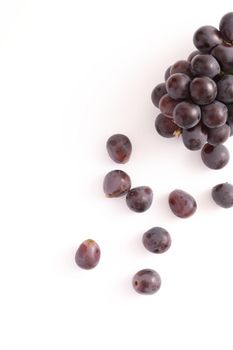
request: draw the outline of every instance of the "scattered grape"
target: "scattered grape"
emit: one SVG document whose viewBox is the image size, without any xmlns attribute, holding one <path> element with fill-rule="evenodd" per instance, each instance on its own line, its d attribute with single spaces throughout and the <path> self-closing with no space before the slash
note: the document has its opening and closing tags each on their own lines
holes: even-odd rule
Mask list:
<svg viewBox="0 0 233 350">
<path fill-rule="evenodd" d="M 229 208 L 233 206 L 233 185 L 232 185 L 228 183 L 223 183 L 215 186 L 212 190 L 212 197 L 215 202 L 215 203 L 224 208 Z"/>
<path fill-rule="evenodd" d="M 113 135 L 107 140 L 106 147 L 109 155 L 112 160 L 118 163 L 125 163 L 129 160 L 132 150 L 132 146 L 130 141 L 128 137 L 122 134 L 117 134 Z"/>
<path fill-rule="evenodd" d="M 144 233 L 142 240 L 144 245 L 146 249 L 153 253 L 163 253 L 169 249 L 171 245 L 171 239 L 170 235 L 167 230 L 161 227 L 154 227 Z"/>
<path fill-rule="evenodd" d="M 91 239 L 87 239 L 80 245 L 75 255 L 75 261 L 78 266 L 84 269 L 91 269 L 95 267 L 99 262 L 101 253 L 100 248 L 97 243 L 93 240 Z"/>
<path fill-rule="evenodd" d="M 169 196 L 169 204 L 170 208 L 175 215 L 181 218 L 187 218 L 194 214 L 197 208 L 197 204 L 194 198 L 189 194 L 182 190 L 177 189 L 173 191 L 172 191 Z"/>
<path fill-rule="evenodd" d="M 120 170 L 115 170 L 111 171 L 106 175 L 104 179 L 103 188 L 104 192 L 107 197 L 117 197 L 121 196 L 125 194 L 129 191 L 131 186 L 131 182 L 130 178 L 124 171 Z"/>
<path fill-rule="evenodd" d="M 153 199 L 153 193 L 150 187 L 146 186 L 141 186 L 132 189 L 128 192 L 126 198 L 126 202 L 129 208 L 134 211 L 137 212 L 143 212 L 147 210 L 148 210 L 152 203 Z"/>
<path fill-rule="evenodd" d="M 153 294 L 159 290 L 161 286 L 161 279 L 158 273 L 155 271 L 151 269 L 145 269 L 138 271 L 134 276 L 132 282 L 133 287 L 138 293 L 143 294 Z"/>
</svg>

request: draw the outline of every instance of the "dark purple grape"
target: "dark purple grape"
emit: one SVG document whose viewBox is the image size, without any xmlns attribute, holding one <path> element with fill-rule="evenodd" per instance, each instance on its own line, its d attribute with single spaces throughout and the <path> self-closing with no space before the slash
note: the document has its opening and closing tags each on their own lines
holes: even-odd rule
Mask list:
<svg viewBox="0 0 233 350">
<path fill-rule="evenodd" d="M 170 71 L 170 75 L 176 74 L 177 73 L 181 73 L 185 74 L 190 77 L 192 77 L 192 74 L 190 68 L 190 62 L 189 62 L 185 60 L 179 60 L 171 66 Z"/>
<path fill-rule="evenodd" d="M 193 151 L 201 149 L 207 141 L 207 130 L 205 126 L 201 123 L 198 124 L 190 129 L 184 129 L 182 133 L 182 139 L 184 144 L 188 149 Z"/>
<path fill-rule="evenodd" d="M 107 141 L 106 145 L 107 151 L 109 155 L 112 160 L 118 163 L 125 163 L 129 160 L 132 150 L 132 145 L 128 137 L 122 134 L 115 134 L 110 137 Z"/>
<path fill-rule="evenodd" d="M 229 208 L 233 206 L 233 185 L 232 185 L 228 183 L 223 183 L 215 186 L 212 190 L 212 197 L 215 202 L 215 203 L 224 208 Z"/>
<path fill-rule="evenodd" d="M 157 131 L 159 134 L 160 135 L 167 138 L 171 138 L 175 136 L 180 134 L 180 129 L 173 121 L 173 120 L 163 115 L 164 114 L 159 114 L 156 119 L 155 122 L 155 127 Z"/>
<path fill-rule="evenodd" d="M 202 149 L 201 154 L 201 156 L 202 160 L 206 166 L 210 168 L 215 170 L 223 168 L 228 162 L 230 158 L 230 155 L 228 150 L 225 146 L 221 144 L 216 146 L 211 145 L 207 143 L 207 145 L 206 143 Z"/>
<path fill-rule="evenodd" d="M 222 71 L 227 72 L 232 71 L 233 67 L 233 47 L 225 43 L 217 46 L 211 51 L 211 54 L 216 58 L 219 63 L 221 67 Z"/>
<path fill-rule="evenodd" d="M 190 79 L 186 74 L 180 73 L 175 73 L 177 74 L 172 74 L 168 79 L 166 83 L 166 89 L 169 96 L 176 100 L 185 99 L 189 97 L 189 89 Z"/>
<path fill-rule="evenodd" d="M 214 101 L 216 97 L 217 93 L 217 88 L 216 84 L 213 80 L 208 77 L 197 77 L 192 80 L 190 86 L 190 93 L 193 101 L 198 104 L 201 105 L 205 105 L 210 103 Z"/>
<path fill-rule="evenodd" d="M 224 40 L 232 42 L 233 40 L 233 12 L 231 12 L 226 14 L 222 17 L 222 18 L 220 22 L 219 28 L 222 35 L 224 39 Z"/>
<path fill-rule="evenodd" d="M 194 198 L 189 194 L 182 190 L 177 189 L 173 191 L 172 191 L 169 196 L 169 204 L 170 208 L 175 215 L 181 218 L 187 218 L 194 214 L 197 208 L 197 204 Z"/>
<path fill-rule="evenodd" d="M 171 245 L 171 239 L 170 235 L 167 230 L 161 227 L 154 227 L 144 233 L 142 240 L 144 245 L 146 249 L 153 253 L 163 253 L 169 249 Z"/>
<path fill-rule="evenodd" d="M 191 62 L 194 57 L 199 54 L 201 54 L 201 52 L 197 50 L 194 51 L 188 56 L 187 61 L 190 62 Z"/>
<path fill-rule="evenodd" d="M 223 40 L 222 39 L 221 34 L 215 27 L 206 25 L 208 26 L 203 26 L 198 29 L 194 34 L 193 41 L 197 49 L 203 53 L 209 53 L 211 49 L 215 47 L 216 45 L 221 44 Z"/>
<path fill-rule="evenodd" d="M 75 255 L 75 261 L 78 266 L 84 269 L 91 269 L 95 267 L 99 262 L 101 253 L 100 248 L 97 243 L 93 240 L 91 239 L 87 239 L 80 245 Z"/>
<path fill-rule="evenodd" d="M 104 179 L 103 188 L 104 192 L 107 197 L 119 197 L 125 194 L 129 191 L 131 186 L 131 182 L 130 178 L 124 171 L 120 170 L 114 170 L 112 171 L 111 171 L 106 175 Z"/>
<path fill-rule="evenodd" d="M 159 108 L 161 112 L 161 113 L 170 118 L 172 118 L 173 111 L 175 107 L 179 102 L 173 99 L 167 94 L 160 99 L 159 106 Z"/>
<path fill-rule="evenodd" d="M 157 85 L 153 90 L 151 96 L 152 103 L 157 107 L 159 107 L 159 102 L 162 96 L 165 96 L 163 95 L 167 94 L 166 85 L 165 83 L 161 83 Z"/>
<path fill-rule="evenodd" d="M 141 186 L 132 189 L 128 192 L 126 198 L 126 202 L 129 208 L 134 211 L 137 212 L 143 212 L 150 208 L 151 205 L 153 200 L 153 193 L 150 187 L 146 186 Z"/>
<path fill-rule="evenodd" d="M 227 123 L 230 127 L 231 131 L 230 129 L 230 136 L 232 136 L 233 134 L 233 104 L 228 104 L 230 105 L 227 105 L 228 110 L 228 114 Z"/>
<path fill-rule="evenodd" d="M 212 78 L 216 76 L 221 73 L 219 72 L 221 71 L 220 66 L 218 62 L 212 55 L 204 54 L 199 54 L 194 57 L 191 62 L 191 70 L 194 76 L 207 76 L 211 78 Z"/>
<path fill-rule="evenodd" d="M 171 74 L 170 75 L 171 66 L 169 66 L 166 70 L 164 75 L 164 79 L 165 81 L 169 78 Z"/>
<path fill-rule="evenodd" d="M 133 287 L 135 291 L 141 294 L 153 294 L 157 292 L 160 289 L 161 285 L 161 279 L 158 273 L 155 271 L 151 269 L 145 269 L 138 271 L 134 276 L 132 282 Z"/>
<path fill-rule="evenodd" d="M 182 102 L 180 102 L 175 108 L 173 112 L 173 116 L 174 120 L 175 123 L 182 128 L 186 129 L 191 128 L 199 123 L 199 122 L 201 118 L 201 110 L 199 106 L 193 103 L 186 101 Z"/>
<path fill-rule="evenodd" d="M 217 82 L 217 88 L 218 92 L 217 97 L 218 100 L 225 103 L 233 103 L 233 76 L 231 75 L 225 75 L 221 80 Z M 232 64 L 233 66 L 233 61 Z"/>
<path fill-rule="evenodd" d="M 202 114 L 202 121 L 207 127 L 212 128 L 218 127 L 223 125 L 226 123 L 228 114 L 228 110 L 225 104 L 215 100 L 211 104 L 203 106 L 202 106 L 201 110 Z"/>
<path fill-rule="evenodd" d="M 225 124 L 221 126 L 220 127 L 208 129 L 208 143 L 215 146 L 223 143 L 229 138 L 230 134 L 230 129 L 229 125 Z"/>
</svg>

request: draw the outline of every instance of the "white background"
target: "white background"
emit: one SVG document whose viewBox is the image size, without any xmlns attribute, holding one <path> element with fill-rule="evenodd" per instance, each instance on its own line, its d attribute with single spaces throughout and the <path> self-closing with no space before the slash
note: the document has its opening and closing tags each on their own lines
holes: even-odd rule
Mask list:
<svg viewBox="0 0 233 350">
<path fill-rule="evenodd" d="M 210 196 L 210 189 L 219 182 L 232 181 L 233 160 L 223 169 L 215 172 L 202 165 L 199 152 L 190 152 L 183 147 L 181 140 L 162 139 L 154 130 L 154 119 L 158 112 L 149 100 L 152 87 L 163 80 L 164 70 L 176 60 L 186 58 L 193 49 L 192 35 L 199 26 L 209 24 L 217 26 L 221 16 L 232 9 L 232 1 L 223 1 L 215 8 L 213 1 L 120 1 L 40 0 L 2 0 L 0 4 L 0 259 L 0 350 L 7 350 L 141 349 L 218 350 L 232 350 L 233 296 L 232 270 L 233 254 L 232 210 L 224 210 L 214 204 Z M 103 177 L 109 171 L 118 168 L 127 171 L 132 178 L 133 186 L 148 185 L 154 189 L 154 201 L 151 209 L 142 214 L 133 213 L 126 206 L 124 199 L 108 199 L 103 195 L 102 186 Z M 169 210 L 166 197 L 175 187 L 191 192 L 198 202 L 198 210 L 193 217 L 185 220 L 175 217 Z M 111 161 L 105 150 L 105 143 L 110 134 L 121 132 L 129 136 L 133 145 L 133 153 L 129 164 L 119 166 Z M 102 257 L 98 267 L 90 271 L 81 270 L 74 264 L 74 254 L 79 244 L 86 238 L 94 238 L 101 245 Z M 163 255 L 156 256 L 146 251 L 141 243 L 142 233 L 154 226 L 163 226 L 170 232 L 173 242 L 171 249 Z M 152 296 L 140 296 L 131 288 L 131 279 L 135 272 L 146 267 L 153 268 L 161 274 L 162 286 L 159 292 Z M 231 139 L 227 143 L 232 154 L 233 144 Z"/>
</svg>

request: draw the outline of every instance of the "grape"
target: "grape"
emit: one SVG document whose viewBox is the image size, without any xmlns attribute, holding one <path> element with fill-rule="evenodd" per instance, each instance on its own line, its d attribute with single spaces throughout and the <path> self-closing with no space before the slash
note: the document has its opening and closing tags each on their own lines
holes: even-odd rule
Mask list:
<svg viewBox="0 0 233 350">
<path fill-rule="evenodd" d="M 171 74 L 170 75 L 171 66 L 169 66 L 165 72 L 164 79 L 165 81 L 169 78 Z"/>
<path fill-rule="evenodd" d="M 208 143 L 215 146 L 216 145 L 224 143 L 229 137 L 230 135 L 230 129 L 229 125 L 225 124 L 221 126 L 216 128 L 212 128 L 208 130 Z"/>
<path fill-rule="evenodd" d="M 186 75 L 182 73 L 178 73 L 171 75 L 168 79 L 166 83 L 166 88 L 169 95 L 171 97 L 176 100 L 188 98 L 189 94 L 189 88 L 190 78 Z"/>
<path fill-rule="evenodd" d="M 192 74 L 190 68 L 190 62 L 184 60 L 180 60 L 171 66 L 170 71 L 170 75 L 178 73 L 182 73 L 188 75 L 186 76 L 192 77 Z"/>
<path fill-rule="evenodd" d="M 182 139 L 185 146 L 190 150 L 200 150 L 204 145 L 207 141 L 207 130 L 205 126 L 201 123 L 197 124 L 197 125 L 190 129 L 184 129 L 182 133 Z"/>
<path fill-rule="evenodd" d="M 222 102 L 227 103 L 232 103 L 233 101 L 233 76 L 231 75 L 225 75 L 221 80 L 217 82 L 217 88 L 218 90 L 217 99 Z M 232 63 L 233 65 L 233 62 Z"/>
<path fill-rule="evenodd" d="M 129 191 L 131 186 L 131 182 L 130 178 L 124 171 L 120 170 L 115 170 L 111 171 L 106 175 L 104 179 L 103 188 L 104 192 L 107 197 L 117 197 L 121 196 L 125 194 Z"/>
<path fill-rule="evenodd" d="M 228 72 L 232 70 L 233 68 L 233 47 L 225 43 L 217 46 L 211 51 L 211 54 L 216 58 L 220 65 L 222 70 L 225 72 Z"/>
<path fill-rule="evenodd" d="M 155 127 L 157 131 L 159 134 L 160 135 L 167 138 L 171 138 L 180 133 L 180 129 L 173 121 L 173 120 L 167 117 L 162 114 L 159 114 L 156 119 L 155 122 Z"/>
<path fill-rule="evenodd" d="M 146 249 L 153 253 L 163 253 L 169 249 L 171 245 L 171 238 L 169 233 L 164 228 L 158 227 L 154 227 L 144 233 L 142 241 Z"/>
<path fill-rule="evenodd" d="M 161 112 L 161 113 L 170 118 L 172 118 L 173 111 L 175 107 L 179 102 L 173 99 L 167 94 L 160 99 L 159 106 L 159 108 Z"/>
<path fill-rule="evenodd" d="M 199 54 L 201 54 L 201 52 L 197 50 L 194 51 L 188 56 L 187 61 L 190 62 L 191 62 L 194 57 Z"/>
<path fill-rule="evenodd" d="M 166 85 L 165 83 L 161 83 L 157 85 L 153 90 L 151 95 L 151 99 L 153 103 L 156 107 L 159 107 L 159 102 L 162 96 L 166 94 L 167 94 Z"/>
<path fill-rule="evenodd" d="M 138 271 L 134 276 L 132 282 L 133 287 L 138 293 L 143 294 L 153 294 L 159 290 L 161 286 L 161 279 L 158 273 L 155 271 L 151 269 L 145 269 Z"/>
<path fill-rule="evenodd" d="M 194 76 L 207 76 L 211 78 L 212 78 L 219 74 L 221 70 L 218 61 L 211 55 L 203 54 L 199 54 L 194 57 L 191 62 L 191 70 Z"/>
<path fill-rule="evenodd" d="M 185 102 L 180 102 L 175 108 L 173 112 L 174 122 L 179 126 L 186 129 L 191 128 L 196 125 L 200 121 L 201 117 L 201 110 L 199 106 L 194 104 L 190 102 L 184 101 Z"/>
<path fill-rule="evenodd" d="M 206 166 L 210 168 L 215 170 L 223 168 L 228 162 L 230 158 L 229 152 L 227 148 L 223 145 L 222 144 L 215 146 L 206 143 L 202 149 L 201 154 L 202 160 Z"/>
<path fill-rule="evenodd" d="M 216 100 L 215 101 L 208 105 L 202 106 L 201 110 L 202 112 L 202 121 L 206 126 L 210 128 L 217 127 L 221 126 L 225 124 L 227 120 L 228 112 L 226 105 Z"/>
<path fill-rule="evenodd" d="M 201 105 L 209 104 L 209 103 L 213 102 L 216 97 L 217 93 L 217 88 L 216 84 L 213 80 L 208 77 L 197 77 L 192 80 L 190 86 L 190 93 L 193 101 L 198 104 Z"/>
<path fill-rule="evenodd" d="M 212 188 L 212 197 L 215 202 L 215 203 L 224 208 L 229 208 L 233 206 L 233 185 L 230 184 L 226 182 L 226 183 L 219 184 Z"/>
<path fill-rule="evenodd" d="M 153 198 L 153 193 L 150 187 L 146 186 L 141 186 L 132 189 L 128 192 L 126 198 L 126 202 L 129 208 L 134 211 L 137 212 L 143 212 L 147 210 L 151 206 Z"/>
<path fill-rule="evenodd" d="M 169 204 L 170 208 L 175 215 L 181 218 L 187 218 L 194 214 L 197 208 L 197 204 L 194 198 L 189 194 L 182 190 L 177 189 L 173 191 L 172 191 L 169 196 Z"/>
<path fill-rule="evenodd" d="M 211 49 L 215 47 L 216 45 L 221 44 L 223 40 L 222 39 L 221 34 L 215 27 L 206 25 L 208 26 L 203 26 L 198 29 L 194 34 L 193 40 L 194 44 L 198 50 L 204 53 L 209 53 Z"/>
<path fill-rule="evenodd" d="M 130 141 L 128 137 L 122 134 L 117 134 L 113 135 L 107 140 L 106 147 L 109 155 L 112 160 L 118 163 L 125 163 L 129 160 L 132 150 L 132 146 Z"/>
<path fill-rule="evenodd" d="M 91 239 L 87 239 L 80 245 L 75 255 L 75 261 L 78 266 L 84 269 L 91 269 L 95 267 L 99 262 L 101 253 L 100 248 L 97 243 L 93 240 Z"/>
<path fill-rule="evenodd" d="M 230 127 L 231 131 L 230 129 L 230 136 L 232 136 L 233 134 L 233 104 L 228 104 L 230 105 L 227 105 L 228 110 L 228 114 L 227 123 Z"/>
<path fill-rule="evenodd" d="M 230 12 L 223 16 L 220 22 L 219 28 L 222 35 L 225 40 L 228 41 L 232 42 L 233 40 L 233 12 Z"/>
</svg>

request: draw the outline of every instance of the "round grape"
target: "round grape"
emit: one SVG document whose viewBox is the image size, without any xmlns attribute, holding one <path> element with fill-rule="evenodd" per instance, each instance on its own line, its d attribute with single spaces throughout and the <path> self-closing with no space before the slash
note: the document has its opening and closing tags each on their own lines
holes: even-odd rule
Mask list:
<svg viewBox="0 0 233 350">
<path fill-rule="evenodd" d="M 217 82 L 217 91 L 218 89 L 217 99 L 222 102 L 227 103 L 233 103 L 233 76 L 231 75 L 225 75 L 221 80 Z"/>
<path fill-rule="evenodd" d="M 214 187 L 213 188 L 211 193 L 212 195 L 212 197 L 216 204 L 224 208 L 229 208 L 233 206 L 233 185 L 230 184 L 226 182 L 226 183 L 219 184 Z"/>
<path fill-rule="evenodd" d="M 134 276 L 132 282 L 133 287 L 135 291 L 141 294 L 148 294 L 148 295 L 156 293 L 160 288 L 161 286 L 161 279 L 158 273 L 155 271 L 151 269 L 145 269 L 138 271 Z"/>
<path fill-rule="evenodd" d="M 201 52 L 197 50 L 194 51 L 188 56 L 187 61 L 190 62 L 191 62 L 194 57 L 199 54 L 201 54 Z"/>
<path fill-rule="evenodd" d="M 212 55 L 204 54 L 198 54 L 192 59 L 191 64 L 191 70 L 194 76 L 206 76 L 212 78 L 219 74 L 221 70 L 218 62 Z"/>
<path fill-rule="evenodd" d="M 225 124 L 221 126 L 216 128 L 212 128 L 208 130 L 208 143 L 215 146 L 223 143 L 229 138 L 230 134 L 230 129 L 229 125 Z"/>
<path fill-rule="evenodd" d="M 192 74 L 190 68 L 190 62 L 189 62 L 185 60 L 179 60 L 171 66 L 170 71 L 170 75 L 176 74 L 177 73 L 181 73 L 185 74 L 190 77 L 192 77 Z"/>
<path fill-rule="evenodd" d="M 122 134 L 113 134 L 107 141 L 106 145 L 107 151 L 109 155 L 112 160 L 118 163 L 125 163 L 129 160 L 132 150 L 132 145 L 128 137 Z"/>
<path fill-rule="evenodd" d="M 120 170 L 114 170 L 112 171 L 111 171 L 106 175 L 104 179 L 103 188 L 104 192 L 107 197 L 119 197 L 125 194 L 129 191 L 131 186 L 131 182 L 130 178 L 124 171 Z"/>
<path fill-rule="evenodd" d="M 206 143 L 202 149 L 201 154 L 202 161 L 203 161 L 205 165 L 211 169 L 217 170 L 223 168 L 228 162 L 230 158 L 229 152 L 227 148 L 223 145 L 222 144 L 215 146 Z"/>
<path fill-rule="evenodd" d="M 185 99 L 189 97 L 189 90 L 190 78 L 185 74 L 181 73 L 177 73 L 172 75 L 168 78 L 168 79 L 166 83 L 166 88 L 169 96 L 176 100 Z"/>
<path fill-rule="evenodd" d="M 134 211 L 140 213 L 145 211 L 149 209 L 152 203 L 153 199 L 153 193 L 151 188 L 147 186 L 141 186 L 132 189 L 128 192 L 126 198 L 126 202 L 129 208 Z"/>
<path fill-rule="evenodd" d="M 95 267 L 99 262 L 101 253 L 100 248 L 97 243 L 93 240 L 91 239 L 87 239 L 80 245 L 75 255 L 75 261 L 78 266 L 84 269 L 91 269 Z"/>
<path fill-rule="evenodd" d="M 201 118 L 201 110 L 199 106 L 195 104 L 190 102 L 184 101 L 185 102 L 180 102 L 175 108 L 173 112 L 173 116 L 174 120 L 175 123 L 182 128 L 186 129 L 191 128 L 197 124 L 198 124 Z"/>
<path fill-rule="evenodd" d="M 228 115 L 228 110 L 225 104 L 222 103 L 216 100 L 215 101 L 208 105 L 202 106 L 201 110 L 202 116 L 202 121 L 207 127 L 212 128 L 218 127 L 223 125 L 226 123 Z"/>
<path fill-rule="evenodd" d="M 171 138 L 176 136 L 176 135 L 180 134 L 180 129 L 173 121 L 173 120 L 167 117 L 162 114 L 159 114 L 156 119 L 155 122 L 155 127 L 157 131 L 159 134 L 160 135 L 167 138 Z"/>
<path fill-rule="evenodd" d="M 194 214 L 197 208 L 197 204 L 195 200 L 191 195 L 186 192 L 182 190 L 177 189 L 173 191 L 172 191 L 169 196 L 169 204 L 170 208 L 175 215 L 181 218 L 187 218 Z"/>
<path fill-rule="evenodd" d="M 217 88 L 216 84 L 213 80 L 208 77 L 197 77 L 192 80 L 190 86 L 190 92 L 192 99 L 196 104 L 203 105 L 208 104 L 214 101 L 216 97 L 217 93 Z"/>
<path fill-rule="evenodd" d="M 232 71 L 233 67 L 233 47 L 228 44 L 225 44 L 227 43 L 216 46 L 211 52 L 211 54 L 216 58 L 220 65 L 222 70 L 225 72 L 227 72 Z"/>
<path fill-rule="evenodd" d="M 173 99 L 167 94 L 160 99 L 159 106 L 159 108 L 161 112 L 161 113 L 170 118 L 172 118 L 174 107 L 180 102 Z"/>
<path fill-rule="evenodd" d="M 222 39 L 221 34 L 215 27 L 206 25 L 208 26 L 203 26 L 198 29 L 194 34 L 193 40 L 194 44 L 198 50 L 204 53 L 209 53 L 211 49 L 215 47 L 216 45 L 221 44 L 223 40 Z"/>
<path fill-rule="evenodd" d="M 146 249 L 153 253 L 158 253 L 158 254 L 166 252 L 169 249 L 171 245 L 171 239 L 170 235 L 167 230 L 161 227 L 154 227 L 144 233 L 142 240 L 144 245 Z"/>
<path fill-rule="evenodd" d="M 157 85 L 153 90 L 151 96 L 152 103 L 157 107 L 159 107 L 159 102 L 162 96 L 165 96 L 163 95 L 167 94 L 166 85 L 165 83 L 161 83 Z"/>
<path fill-rule="evenodd" d="M 222 35 L 225 40 L 228 41 L 232 42 L 233 40 L 233 12 L 231 12 L 226 14 L 222 17 L 222 18 L 220 22 L 219 28 Z"/>
<path fill-rule="evenodd" d="M 187 148 L 192 151 L 199 150 L 202 148 L 207 141 L 207 128 L 201 123 L 197 124 L 197 125 L 190 129 L 184 129 L 182 133 L 182 139 L 185 146 Z"/>
<path fill-rule="evenodd" d="M 166 70 L 164 75 L 164 79 L 165 81 L 169 78 L 171 74 L 170 75 L 171 66 L 169 66 Z"/>
<path fill-rule="evenodd" d="M 232 136 L 233 134 L 233 104 L 228 104 L 230 105 L 227 105 L 228 110 L 228 114 L 227 123 L 230 127 L 231 131 L 230 129 L 230 136 Z"/>
</svg>

